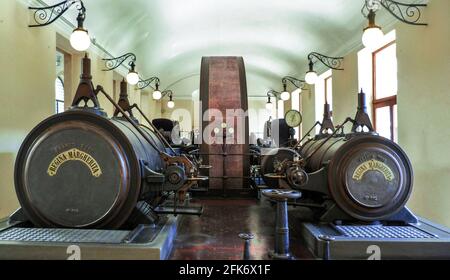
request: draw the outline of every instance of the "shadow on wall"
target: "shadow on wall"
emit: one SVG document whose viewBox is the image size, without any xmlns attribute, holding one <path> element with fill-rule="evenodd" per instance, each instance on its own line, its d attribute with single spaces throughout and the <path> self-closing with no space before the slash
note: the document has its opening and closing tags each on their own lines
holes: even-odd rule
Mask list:
<svg viewBox="0 0 450 280">
<path fill-rule="evenodd" d="M 11 187 L 11 182 L 13 182 L 13 174 L 12 170 L 14 170 L 15 157 L 15 153 L 9 152 L 2 152 L 0 155 L 0 172 L 1 176 L 0 191 L 0 198 L 9 198 L 7 199 L 2 199 L 0 206 L 0 219 L 8 216 L 18 208 L 19 206 L 18 200 L 17 200 L 14 187 Z"/>
</svg>

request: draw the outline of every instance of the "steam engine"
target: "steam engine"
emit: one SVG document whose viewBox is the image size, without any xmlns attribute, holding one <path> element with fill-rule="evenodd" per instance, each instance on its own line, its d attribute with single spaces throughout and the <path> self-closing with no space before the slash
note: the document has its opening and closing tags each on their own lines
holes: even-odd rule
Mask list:
<svg viewBox="0 0 450 280">
<path fill-rule="evenodd" d="M 15 171 L 15 181 L 16 191 L 23 211 L 32 223 L 40 227 L 95 228 L 103 228 L 112 229 L 154 222 L 159 217 L 154 210 L 171 191 L 182 198 L 183 194 L 199 180 L 197 165 L 186 156 L 177 154 L 157 131 L 138 123 L 131 112 L 132 106 L 128 103 L 125 81 L 122 85 L 120 102 L 117 104 L 99 87 L 94 91 L 90 74 L 90 60 L 86 57 L 83 61 L 83 71 L 80 84 L 71 108 L 66 112 L 49 117 L 34 128 L 24 141 L 17 156 Z M 100 92 L 104 93 L 117 109 L 113 118 L 108 118 L 100 108 L 97 97 Z M 88 107 L 88 102 L 92 102 L 95 107 Z"/>
<path fill-rule="evenodd" d="M 360 93 L 358 110 L 355 119 L 348 118 L 345 122 L 336 128 L 332 124 L 328 104 L 325 104 L 325 112 L 320 132 L 315 138 L 307 140 L 303 145 L 297 145 L 291 148 L 282 148 L 273 150 L 263 157 L 261 171 L 264 175 L 264 179 L 270 187 L 279 188 L 291 188 L 302 191 L 302 198 L 296 201 L 293 205 L 306 206 L 312 209 L 316 220 L 331 222 L 338 220 L 350 221 L 354 220 L 361 221 L 402 220 L 407 217 L 412 217 L 404 207 L 412 191 L 413 173 L 411 164 L 406 154 L 397 144 L 392 141 L 377 135 L 374 131 L 366 111 L 364 92 Z M 353 123 L 351 133 L 343 133 L 345 123 Z"/>
</svg>

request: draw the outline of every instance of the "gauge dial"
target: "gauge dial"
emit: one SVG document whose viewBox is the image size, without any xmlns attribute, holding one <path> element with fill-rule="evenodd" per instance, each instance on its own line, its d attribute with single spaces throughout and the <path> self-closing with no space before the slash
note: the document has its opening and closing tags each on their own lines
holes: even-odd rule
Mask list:
<svg viewBox="0 0 450 280">
<path fill-rule="evenodd" d="M 294 128 L 294 127 L 298 127 L 301 124 L 302 120 L 302 116 L 300 112 L 296 110 L 289 110 L 285 115 L 285 120 L 288 126 Z"/>
</svg>

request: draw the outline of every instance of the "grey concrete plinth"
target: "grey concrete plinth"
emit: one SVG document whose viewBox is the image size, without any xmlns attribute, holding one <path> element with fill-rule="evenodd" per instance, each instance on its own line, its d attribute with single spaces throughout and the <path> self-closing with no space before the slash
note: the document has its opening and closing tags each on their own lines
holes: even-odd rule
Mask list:
<svg viewBox="0 0 450 280">
<path fill-rule="evenodd" d="M 69 259 L 94 260 L 160 260 L 168 258 L 172 249 L 173 241 L 176 236 L 179 217 L 167 216 L 160 224 L 156 225 L 141 226 L 139 230 L 132 231 L 122 230 L 99 230 L 77 229 L 54 229 L 24 228 L 19 225 L 9 227 L 7 220 L 0 224 L 0 259 L 46 260 L 65 260 Z"/>
</svg>

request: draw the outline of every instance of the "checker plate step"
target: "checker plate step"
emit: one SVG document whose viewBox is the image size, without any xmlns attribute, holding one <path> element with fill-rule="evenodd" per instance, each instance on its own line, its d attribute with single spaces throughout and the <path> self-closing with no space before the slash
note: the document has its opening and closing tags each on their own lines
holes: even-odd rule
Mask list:
<svg viewBox="0 0 450 280">
<path fill-rule="evenodd" d="M 0 233 L 0 241 L 13 241 L 36 242 L 50 242 L 73 243 L 93 243 L 116 244 L 122 243 L 129 233 L 129 231 L 111 230 L 101 230 L 79 229 L 58 229 L 54 228 L 50 229 L 42 228 L 10 228 L 1 232 Z"/>
<path fill-rule="evenodd" d="M 336 229 L 346 237 L 357 238 L 386 238 L 405 239 L 434 238 L 438 238 L 438 237 L 416 228 L 412 226 L 381 226 L 383 225 L 369 226 L 366 225 L 362 226 L 349 226 L 335 225 Z"/>
</svg>

